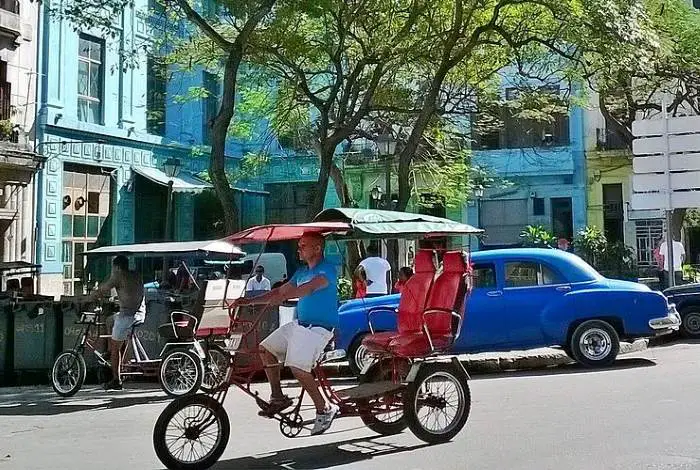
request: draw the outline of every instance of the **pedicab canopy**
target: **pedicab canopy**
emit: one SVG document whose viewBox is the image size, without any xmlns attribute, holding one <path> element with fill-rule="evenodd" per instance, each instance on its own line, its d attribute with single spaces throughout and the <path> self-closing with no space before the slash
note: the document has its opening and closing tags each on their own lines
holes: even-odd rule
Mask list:
<svg viewBox="0 0 700 470">
<path fill-rule="evenodd" d="M 383 238 L 407 239 L 464 235 L 480 235 L 484 230 L 447 219 L 422 214 L 366 209 L 340 208 L 325 210 L 318 214 L 312 222 L 301 224 L 277 224 L 252 227 L 225 238 L 224 240 L 234 244 L 256 243 L 299 239 L 303 234 L 314 233 L 340 240 Z"/>
<path fill-rule="evenodd" d="M 195 241 L 151 243 L 119 245 L 109 246 L 92 249 L 81 254 L 88 256 L 92 255 L 107 256 L 126 255 L 124 256 L 136 255 L 144 257 L 160 257 L 169 256 L 176 257 L 191 254 L 217 254 L 239 256 L 243 256 L 246 254 L 233 244 L 225 240 L 213 240 L 208 241 Z"/>
</svg>

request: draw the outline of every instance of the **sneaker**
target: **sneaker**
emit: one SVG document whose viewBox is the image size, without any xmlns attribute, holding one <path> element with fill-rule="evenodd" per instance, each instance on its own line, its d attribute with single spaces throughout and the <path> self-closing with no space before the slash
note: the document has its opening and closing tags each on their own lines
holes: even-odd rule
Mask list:
<svg viewBox="0 0 700 470">
<path fill-rule="evenodd" d="M 326 409 L 323 413 L 317 413 L 315 418 L 314 425 L 311 431 L 311 435 L 319 435 L 323 433 L 330 428 L 333 420 L 339 412 L 339 407 L 333 404 L 329 404 Z"/>
<path fill-rule="evenodd" d="M 114 379 L 104 384 L 104 389 L 107 390 L 123 390 L 123 386 L 121 381 L 116 379 Z"/>
</svg>

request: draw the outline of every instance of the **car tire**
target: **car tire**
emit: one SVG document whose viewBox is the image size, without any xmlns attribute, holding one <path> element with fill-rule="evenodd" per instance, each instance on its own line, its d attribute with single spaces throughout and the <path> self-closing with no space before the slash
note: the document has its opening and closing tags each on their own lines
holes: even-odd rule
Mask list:
<svg viewBox="0 0 700 470">
<path fill-rule="evenodd" d="M 682 322 L 680 329 L 680 333 L 684 338 L 695 339 L 700 338 L 700 306 L 690 306 L 682 309 L 680 313 Z"/>
<path fill-rule="evenodd" d="M 572 335 L 569 345 L 573 358 L 581 365 L 592 368 L 609 366 L 615 361 L 620 349 L 620 343 L 618 334 L 614 327 L 608 323 L 602 320 L 588 320 L 577 326 Z"/>
<path fill-rule="evenodd" d="M 347 355 L 350 369 L 353 375 L 359 376 L 366 364 L 374 362 L 372 359 L 367 356 L 366 348 L 362 345 L 362 341 L 366 334 L 359 334 L 352 342 L 348 350 Z"/>
</svg>

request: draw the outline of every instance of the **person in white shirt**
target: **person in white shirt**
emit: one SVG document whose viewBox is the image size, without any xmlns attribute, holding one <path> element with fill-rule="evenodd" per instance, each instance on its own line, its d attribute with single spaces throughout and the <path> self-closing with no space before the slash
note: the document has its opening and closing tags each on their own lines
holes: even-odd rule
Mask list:
<svg viewBox="0 0 700 470">
<path fill-rule="evenodd" d="M 255 267 L 255 276 L 249 279 L 246 285 L 246 291 L 271 291 L 271 284 L 269 279 L 264 276 L 264 268 L 261 264 Z"/>
<path fill-rule="evenodd" d="M 676 286 L 682 283 L 682 265 L 685 260 L 685 249 L 682 243 L 679 241 L 673 240 L 673 267 L 675 282 Z M 663 257 L 664 275 L 670 287 L 670 271 L 667 242 L 664 240 L 659 248 L 659 255 Z"/>
<path fill-rule="evenodd" d="M 386 295 L 389 293 L 389 286 L 391 286 L 391 267 L 388 261 L 378 256 L 377 249 L 371 245 L 368 250 L 369 257 L 360 262 L 360 266 L 365 270 L 367 281 L 367 297 Z"/>
</svg>

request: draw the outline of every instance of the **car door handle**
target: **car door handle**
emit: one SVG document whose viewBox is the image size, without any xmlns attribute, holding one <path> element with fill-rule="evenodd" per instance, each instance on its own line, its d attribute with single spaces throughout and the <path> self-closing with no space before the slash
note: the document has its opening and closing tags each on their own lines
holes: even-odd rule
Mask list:
<svg viewBox="0 0 700 470">
<path fill-rule="evenodd" d="M 492 297 L 497 297 L 502 295 L 502 291 L 491 291 L 487 293 L 487 296 Z"/>
<path fill-rule="evenodd" d="M 560 286 L 556 288 L 557 291 L 562 292 L 567 292 L 571 291 L 571 287 L 567 285 L 563 286 Z"/>
</svg>

